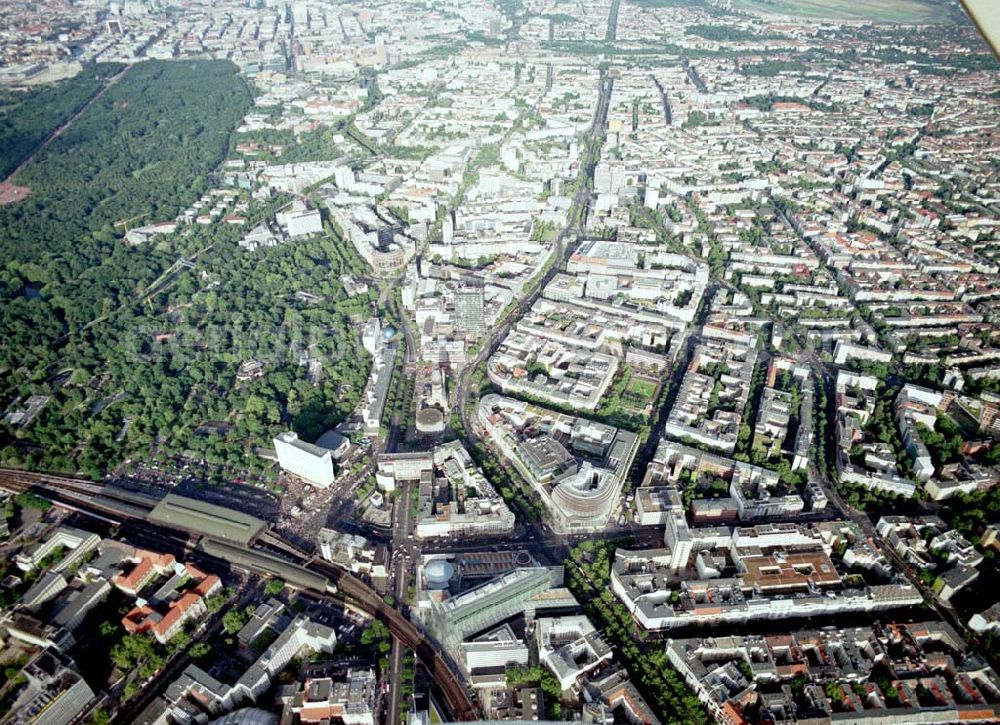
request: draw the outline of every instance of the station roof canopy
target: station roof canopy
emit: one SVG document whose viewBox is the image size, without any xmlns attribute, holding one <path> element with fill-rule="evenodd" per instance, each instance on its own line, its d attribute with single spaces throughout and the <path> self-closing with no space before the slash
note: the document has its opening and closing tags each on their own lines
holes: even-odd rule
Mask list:
<svg viewBox="0 0 1000 725">
<path fill-rule="evenodd" d="M 151 523 L 158 524 L 212 538 L 245 545 L 255 538 L 267 526 L 263 520 L 232 509 L 169 493 L 151 511 L 148 518 Z"/>
</svg>

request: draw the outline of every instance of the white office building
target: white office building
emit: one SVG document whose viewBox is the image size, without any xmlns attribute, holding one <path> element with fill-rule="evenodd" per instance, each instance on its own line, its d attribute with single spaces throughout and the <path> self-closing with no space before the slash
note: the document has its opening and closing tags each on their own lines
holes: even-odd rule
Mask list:
<svg viewBox="0 0 1000 725">
<path fill-rule="evenodd" d="M 279 435 L 273 440 L 279 463 L 283 470 L 297 476 L 309 483 L 324 488 L 330 486 L 334 480 L 334 470 L 331 451 L 327 449 L 299 440 L 298 435 L 291 431 Z"/>
<path fill-rule="evenodd" d="M 305 210 L 289 214 L 286 218 L 288 235 L 293 238 L 322 232 L 322 219 L 319 210 Z"/>
</svg>

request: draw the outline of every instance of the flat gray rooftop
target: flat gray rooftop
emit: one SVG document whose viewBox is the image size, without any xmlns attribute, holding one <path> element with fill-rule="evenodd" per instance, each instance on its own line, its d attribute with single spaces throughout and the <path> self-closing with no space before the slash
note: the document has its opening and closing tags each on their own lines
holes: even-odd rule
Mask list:
<svg viewBox="0 0 1000 725">
<path fill-rule="evenodd" d="M 148 518 L 150 522 L 188 531 L 203 536 L 246 545 L 260 533 L 266 526 L 264 521 L 239 511 L 173 494 L 168 494 L 151 511 Z"/>
</svg>

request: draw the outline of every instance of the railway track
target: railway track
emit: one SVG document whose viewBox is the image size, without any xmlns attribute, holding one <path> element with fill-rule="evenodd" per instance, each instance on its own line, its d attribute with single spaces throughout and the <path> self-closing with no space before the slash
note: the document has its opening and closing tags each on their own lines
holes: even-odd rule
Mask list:
<svg viewBox="0 0 1000 725">
<path fill-rule="evenodd" d="M 107 522 L 118 524 L 130 519 L 144 520 L 156 502 L 151 498 L 101 484 L 73 478 L 11 469 L 0 469 L 0 487 L 13 493 L 35 493 L 51 500 L 59 506 L 91 516 Z"/>
<path fill-rule="evenodd" d="M 280 536 L 269 531 L 264 531 L 257 537 L 256 542 L 262 545 L 273 549 L 286 555 L 290 555 L 299 559 L 298 563 L 305 564 L 309 563 L 313 558 L 313 554 L 304 550 L 280 537 Z"/>
<path fill-rule="evenodd" d="M 478 710 L 463 680 L 455 674 L 450 664 L 440 653 L 434 643 L 398 610 L 388 604 L 369 587 L 351 574 L 322 560 L 314 560 L 310 568 L 320 571 L 336 585 L 341 596 L 383 622 L 402 643 L 415 652 L 431 675 L 431 679 L 440 690 L 446 705 L 454 721 L 470 721 L 478 719 Z"/>
<path fill-rule="evenodd" d="M 273 532 L 266 531 L 258 539 L 260 544 L 280 552 L 291 560 L 325 577 L 336 586 L 338 597 L 385 623 L 392 633 L 416 653 L 430 673 L 453 720 L 468 721 L 478 719 L 478 712 L 472 697 L 461 676 L 456 674 L 449 662 L 438 652 L 434 643 L 398 610 L 388 604 L 373 590 L 353 575 L 321 559 L 316 558 Z M 13 493 L 34 492 L 63 507 L 117 524 L 127 521 L 143 521 L 145 529 L 161 529 L 144 522 L 157 501 L 147 496 L 102 484 L 69 477 L 0 468 L 0 487 Z M 325 588 L 320 594 L 330 596 Z M 255 549 L 245 549 L 252 554 Z"/>
</svg>

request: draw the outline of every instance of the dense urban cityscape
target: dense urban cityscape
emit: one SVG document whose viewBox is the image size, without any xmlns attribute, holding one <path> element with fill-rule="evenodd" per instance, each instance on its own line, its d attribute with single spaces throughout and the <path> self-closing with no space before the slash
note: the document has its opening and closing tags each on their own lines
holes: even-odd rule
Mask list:
<svg viewBox="0 0 1000 725">
<path fill-rule="evenodd" d="M 959 0 L 12 0 L 0 4 L 0 660 L 0 724 L 421 725 L 454 722 L 902 724 L 1000 722 L 1000 348 L 1000 62 Z"/>
</svg>

